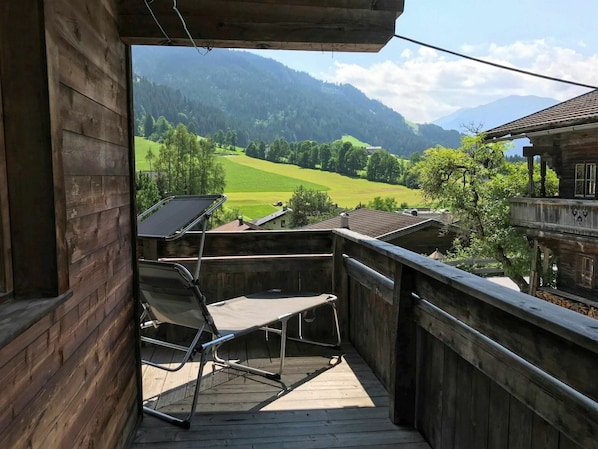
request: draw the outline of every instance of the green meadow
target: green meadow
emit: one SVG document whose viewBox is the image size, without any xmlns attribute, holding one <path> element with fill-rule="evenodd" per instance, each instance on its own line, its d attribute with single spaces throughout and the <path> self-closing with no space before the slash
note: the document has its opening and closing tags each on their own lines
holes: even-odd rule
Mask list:
<svg viewBox="0 0 598 449">
<path fill-rule="evenodd" d="M 366 204 L 376 197 L 394 197 L 397 204 L 406 203 L 411 207 L 422 206 L 423 200 L 420 192 L 401 186 L 372 182 L 362 179 L 352 178 L 333 173 L 301 168 L 293 165 L 279 164 L 248 157 L 241 152 L 236 155 L 219 156 L 226 172 L 226 184 L 225 193 L 228 199 L 224 206 L 237 210 L 247 219 L 253 219 L 265 216 L 279 209 L 273 203 L 288 201 L 297 187 L 302 184 L 306 188 L 324 191 L 342 208 L 354 208 L 360 204 Z M 136 136 L 136 170 L 149 170 L 150 168 L 145 157 L 150 147 L 157 157 L 159 145 Z"/>
</svg>

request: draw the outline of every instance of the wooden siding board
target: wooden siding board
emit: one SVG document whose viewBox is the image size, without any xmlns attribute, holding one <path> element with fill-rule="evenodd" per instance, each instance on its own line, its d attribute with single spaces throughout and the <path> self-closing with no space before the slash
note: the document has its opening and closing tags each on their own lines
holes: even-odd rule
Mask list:
<svg viewBox="0 0 598 449">
<path fill-rule="evenodd" d="M 473 374 L 474 370 L 472 365 L 460 359 L 457 366 L 457 375 L 459 386 L 459 392 L 456 403 L 456 408 L 455 447 L 460 448 L 473 448 L 472 433 L 473 429 L 472 422 L 473 418 L 472 413 L 473 404 L 472 391 Z"/>
<path fill-rule="evenodd" d="M 442 415 L 440 443 L 437 449 L 458 449 L 455 445 L 455 433 L 457 414 L 457 398 L 460 394 L 458 372 L 457 368 L 459 361 L 459 357 L 453 350 L 445 349 L 444 369 L 443 375 L 442 406 Z"/>
<path fill-rule="evenodd" d="M 126 238 L 126 230 L 130 228 L 130 215 L 128 212 L 128 207 L 122 207 L 109 210 L 105 210 L 95 215 L 90 215 L 69 220 L 68 225 L 69 250 L 71 261 L 75 262 L 88 254 L 105 246 L 119 238 Z"/>
<path fill-rule="evenodd" d="M 76 134 L 80 134 L 87 137 L 114 144 L 123 147 L 127 147 L 128 143 L 127 138 L 127 117 L 123 114 L 122 110 L 113 110 L 97 102 L 85 95 L 71 88 L 61 85 L 60 90 L 61 99 L 60 104 L 60 114 L 63 130 Z"/>
<path fill-rule="evenodd" d="M 471 389 L 472 391 L 472 405 L 471 412 L 472 416 L 471 423 L 472 432 L 471 439 L 471 447 L 478 449 L 486 449 L 488 442 L 488 434 L 489 426 L 493 424 L 489 422 L 488 414 L 490 397 L 490 379 L 478 370 L 474 370 Z"/>
<path fill-rule="evenodd" d="M 509 416 L 511 396 L 506 391 L 496 383 L 490 382 L 490 397 L 488 414 L 489 420 L 488 449 L 507 449 L 509 436 Z"/>
<path fill-rule="evenodd" d="M 99 213 L 106 208 L 110 209 L 123 207 L 129 205 L 129 194 L 128 190 L 129 178 L 125 176 L 65 176 L 67 194 L 66 196 L 67 200 L 66 209 L 68 217 L 72 218 Z"/>
<path fill-rule="evenodd" d="M 576 436 L 578 442 L 588 445 L 591 440 L 595 443 L 596 423 L 593 416 L 596 412 L 595 403 L 589 399 L 573 400 L 569 389 L 559 387 L 559 383 L 543 372 L 518 358 L 509 356 L 506 350 L 499 345 L 473 331 L 453 317 L 436 309 L 431 304 L 423 302 L 416 307 L 416 316 L 419 324 L 454 350 L 497 383 L 509 388 L 511 394 L 545 417 L 555 428 Z M 560 413 L 566 406 L 568 410 L 567 414 Z"/>
<path fill-rule="evenodd" d="M 109 342 L 108 348 L 114 349 L 113 340 L 119 341 L 124 345 L 132 343 L 123 336 L 131 325 L 131 304 L 127 305 L 121 302 L 120 307 L 104 319 L 111 322 L 110 333 L 101 334 L 98 327 L 82 338 L 82 342 L 69 358 L 61 359 L 58 346 L 52 354 L 60 367 L 48 367 L 48 379 L 42 379 L 38 384 L 39 392 L 31 392 L 29 399 L 21 395 L 16 402 L 22 406 L 14 410 L 13 423 L 20 423 L 0 440 L 0 447 L 21 447 L 24 441 L 40 441 L 46 438 L 49 433 L 58 431 L 56 424 L 60 421 L 63 414 L 77 416 L 78 404 L 76 394 L 96 394 L 96 390 L 88 387 L 96 384 L 98 373 L 112 369 L 109 349 L 101 350 L 104 342 Z M 48 351 L 42 351 L 36 357 L 42 356 Z M 114 363 L 118 368 L 122 364 Z M 28 393 L 25 388 L 22 393 Z M 58 447 L 72 447 L 68 445 Z"/>
<path fill-rule="evenodd" d="M 66 175 L 87 175 L 92 176 L 100 174 L 107 176 L 128 176 L 128 156 L 126 148 L 112 143 L 86 137 L 79 134 L 74 134 L 66 130 L 63 134 L 63 144 L 65 172 Z"/>
<path fill-rule="evenodd" d="M 437 374 L 444 372 L 444 352 L 445 348 L 443 344 L 432 336 L 420 329 L 418 331 L 418 340 L 422 341 L 419 351 L 421 351 L 421 358 L 419 363 L 418 376 L 417 412 L 418 418 L 415 427 L 418 429 L 433 448 L 440 448 L 442 433 L 442 416 L 444 405 L 442 401 L 443 390 L 442 377 Z"/>
<path fill-rule="evenodd" d="M 559 432 L 547 422 L 537 415 L 533 414 L 532 418 L 531 441 L 531 449 L 559 449 Z"/>
<path fill-rule="evenodd" d="M 389 361 L 380 360 L 379 363 L 385 363 L 389 364 L 390 377 L 388 387 L 390 408 L 389 412 L 391 420 L 395 423 L 399 423 L 413 426 L 416 421 L 417 397 L 417 329 L 413 317 L 413 271 L 401 264 L 396 264 L 394 279 L 394 284 L 384 279 L 384 283 L 393 285 L 390 327 L 389 332 L 391 339 Z M 385 288 L 375 288 L 376 293 Z"/>
<path fill-rule="evenodd" d="M 58 0 L 53 2 L 56 24 L 62 40 L 61 47 L 63 54 L 74 51 L 80 54 L 72 60 L 77 66 L 85 67 L 88 72 L 93 70 L 101 73 L 93 84 L 98 84 L 98 79 L 109 78 L 116 84 L 121 84 L 126 92 L 125 47 L 120 41 L 116 22 L 105 6 L 115 2 L 87 0 L 81 0 L 77 2 L 77 7 L 73 7 L 72 0 Z M 69 68 L 60 66 L 64 74 L 69 73 Z M 118 108 L 126 112 L 126 106 Z M 126 94 L 123 100 L 126 105 Z"/>
<path fill-rule="evenodd" d="M 593 398 L 598 400 L 598 385 L 592 380 L 596 361 L 593 353 L 563 340 L 561 337 L 539 326 L 534 326 L 530 323 L 515 317 L 508 313 L 455 291 L 444 288 L 441 283 L 428 279 L 418 278 L 417 284 L 419 293 L 427 300 L 433 303 L 442 304 L 443 309 L 464 322 L 520 356 Z M 578 366 L 576 370 L 570 370 L 569 366 Z M 493 320 L 488 320 L 487 316 L 492 316 Z M 540 301 L 535 298 L 529 301 Z"/>
<path fill-rule="evenodd" d="M 509 449 L 528 449 L 531 447 L 532 425 L 532 411 L 519 401 L 512 399 L 510 403 L 509 439 Z"/>
</svg>

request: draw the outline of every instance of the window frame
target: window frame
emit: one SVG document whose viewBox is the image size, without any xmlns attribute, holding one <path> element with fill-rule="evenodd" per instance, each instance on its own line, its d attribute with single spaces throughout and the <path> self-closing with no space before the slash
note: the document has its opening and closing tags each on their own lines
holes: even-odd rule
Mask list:
<svg viewBox="0 0 598 449">
<path fill-rule="evenodd" d="M 8 204 L 8 191 L 4 126 L 4 119 L 1 82 L 0 84 L 0 302 L 10 297 L 12 293 L 13 286 L 12 277 L 12 262 L 10 232 L 10 224 Z"/>
<path fill-rule="evenodd" d="M 595 263 L 594 258 L 586 255 L 579 255 L 578 280 L 578 284 L 582 287 L 590 289 L 594 289 Z"/>
<path fill-rule="evenodd" d="M 574 196 L 580 198 L 596 198 L 596 184 L 597 166 L 596 162 L 584 162 L 582 163 L 576 163 L 574 170 Z"/>
</svg>

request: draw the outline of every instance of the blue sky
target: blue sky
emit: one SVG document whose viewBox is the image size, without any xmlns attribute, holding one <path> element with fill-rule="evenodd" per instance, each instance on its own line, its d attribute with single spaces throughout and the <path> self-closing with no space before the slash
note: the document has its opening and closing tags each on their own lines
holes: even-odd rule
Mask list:
<svg viewBox="0 0 598 449">
<path fill-rule="evenodd" d="M 466 0 L 405 0 L 405 11 L 396 21 L 396 33 L 420 41 L 490 61 L 552 76 L 598 86 L 598 0 L 509 0 L 494 1 Z M 562 101 L 587 92 L 587 89 L 530 77 L 501 70 L 432 50 L 394 38 L 378 54 L 280 51 L 254 51 L 260 55 L 277 60 L 294 69 L 306 72 L 319 79 L 337 83 L 349 83 L 404 115 L 407 119 L 418 122 L 430 122 L 461 108 L 478 106 L 509 95 L 533 95 L 555 98 Z"/>
</svg>

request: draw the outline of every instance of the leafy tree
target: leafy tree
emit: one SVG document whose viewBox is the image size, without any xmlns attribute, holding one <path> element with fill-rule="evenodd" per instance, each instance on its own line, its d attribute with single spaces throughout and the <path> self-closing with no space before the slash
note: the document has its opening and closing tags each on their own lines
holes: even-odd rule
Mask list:
<svg viewBox="0 0 598 449">
<path fill-rule="evenodd" d="M 149 163 L 150 167 L 150 172 L 152 169 L 152 164 L 155 158 L 155 156 L 151 148 L 152 147 L 150 147 L 147 152 L 145 158 L 148 163 Z"/>
<path fill-rule="evenodd" d="M 420 162 L 416 163 L 415 170 L 419 176 L 419 182 L 425 196 L 451 211 L 468 237 L 467 248 L 471 255 L 482 258 L 491 257 L 501 263 L 506 275 L 511 278 L 522 291 L 526 291 L 529 285 L 523 276 L 529 273 L 531 252 L 529 243 L 524 235 L 509 224 L 509 198 L 527 193 L 527 168 L 522 164 L 507 164 L 504 155 L 505 147 L 503 143 L 485 143 L 482 134 L 463 137 L 461 148 L 455 149 L 440 147 L 427 150 Z M 547 195 L 555 194 L 558 188 L 556 176 L 553 171 L 547 178 Z"/>
<path fill-rule="evenodd" d="M 365 169 L 368 159 L 367 151 L 363 148 L 352 147 L 346 154 L 345 163 L 345 173 L 351 176 L 355 176 L 359 171 Z"/>
<path fill-rule="evenodd" d="M 151 136 L 154 131 L 154 119 L 151 114 L 146 114 L 144 120 L 144 135 L 147 139 Z"/>
<path fill-rule="evenodd" d="M 138 172 L 136 179 L 136 200 L 137 212 L 138 214 L 148 209 L 160 200 L 161 196 L 157 185 L 147 173 Z"/>
<path fill-rule="evenodd" d="M 401 170 L 398 159 L 385 150 L 381 149 L 374 152 L 370 157 L 367 164 L 367 171 L 366 176 L 368 180 L 396 184 L 398 180 Z"/>
<path fill-rule="evenodd" d="M 249 143 L 245 150 L 245 154 L 250 157 L 256 158 L 258 153 L 258 143 L 254 140 Z"/>
<path fill-rule="evenodd" d="M 377 196 L 370 203 L 369 201 L 366 207 L 370 209 L 385 211 L 390 212 L 395 212 L 398 208 L 395 198 L 391 197 L 386 197 L 384 198 Z"/>
<path fill-rule="evenodd" d="M 301 227 L 311 223 L 323 220 L 331 217 L 335 215 L 337 211 L 337 207 L 332 201 L 327 193 L 311 189 L 306 189 L 303 185 L 299 185 L 296 189 L 288 202 L 288 206 L 292 211 L 289 225 L 293 228 Z"/>
<path fill-rule="evenodd" d="M 327 171 L 331 171 L 331 166 L 332 154 L 331 150 L 330 145 L 325 143 L 320 146 L 320 162 L 321 170 Z"/>
<path fill-rule="evenodd" d="M 172 126 L 164 116 L 159 116 L 157 120 L 156 120 L 154 124 L 153 132 L 148 139 L 157 142 L 163 142 L 167 134 L 172 128 Z"/>
<path fill-rule="evenodd" d="M 194 194 L 223 193 L 225 183 L 225 175 L 223 166 L 217 161 L 214 153 L 215 149 L 214 143 L 208 139 L 198 140 L 197 136 L 189 132 L 185 126 L 181 124 L 169 132 L 161 148 L 156 168 L 164 179 L 165 190 L 167 194 Z"/>
</svg>

